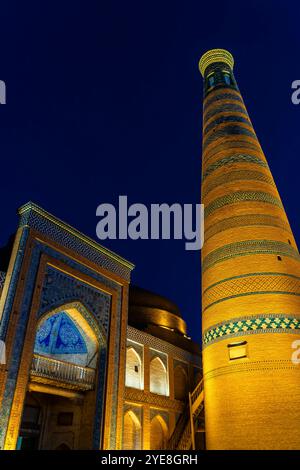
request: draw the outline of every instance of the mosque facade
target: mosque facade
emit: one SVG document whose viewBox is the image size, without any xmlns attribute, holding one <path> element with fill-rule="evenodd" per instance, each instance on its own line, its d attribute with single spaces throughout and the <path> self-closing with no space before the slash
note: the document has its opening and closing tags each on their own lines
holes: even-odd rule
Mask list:
<svg viewBox="0 0 300 470">
<path fill-rule="evenodd" d="M 130 284 L 133 264 L 105 248 L 33 203 L 27 203 L 19 209 L 19 225 L 13 240 L 0 251 L 0 345 L 5 343 L 6 363 L 0 363 L 0 449 L 70 449 L 150 450 L 231 449 L 300 449 L 300 367 L 292 358 L 294 345 L 299 341 L 300 321 L 300 259 L 298 249 L 273 177 L 255 132 L 233 73 L 234 59 L 227 50 L 213 49 L 202 56 L 199 66 L 204 82 L 202 175 L 202 202 L 204 206 L 204 243 L 202 251 L 202 346 L 195 344 L 189 336 L 186 324 L 177 306 L 166 298 Z"/>
<path fill-rule="evenodd" d="M 200 348 L 188 337 L 185 323 L 176 305 L 163 297 L 130 285 L 130 276 L 134 265 L 101 246 L 33 203 L 28 203 L 19 209 L 19 226 L 12 244 L 1 251 L 1 338 L 6 347 L 6 363 L 0 365 L 0 425 L 1 449 L 111 449 L 167 449 L 173 436 L 174 446 L 179 444 L 173 435 L 178 422 L 186 428 L 189 421 L 186 409 L 189 394 L 202 377 Z"/>
</svg>

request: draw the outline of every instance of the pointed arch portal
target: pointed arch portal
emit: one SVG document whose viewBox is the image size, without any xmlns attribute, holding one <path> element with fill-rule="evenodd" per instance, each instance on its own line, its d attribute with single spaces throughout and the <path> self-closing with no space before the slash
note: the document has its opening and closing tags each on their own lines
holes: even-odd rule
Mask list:
<svg viewBox="0 0 300 470">
<path fill-rule="evenodd" d="M 105 249 L 67 224 L 30 202 L 18 210 L 20 218 L 7 274 L 5 288 L 2 292 L 0 308 L 0 339 L 8 345 L 7 358 L 8 369 L 0 368 L 0 449 L 12 450 L 17 447 L 25 401 L 31 385 L 37 387 L 44 386 L 44 398 L 47 394 L 45 388 L 57 391 L 57 396 L 65 400 L 72 395 L 78 402 L 87 400 L 88 417 L 81 420 L 78 409 L 61 411 L 73 414 L 72 427 L 77 426 L 79 438 L 72 443 L 66 435 L 64 443 L 70 442 L 71 448 L 116 449 L 121 448 L 122 412 L 124 388 L 125 358 L 121 353 L 126 347 L 126 326 L 128 286 L 133 265 L 122 258 Z M 56 372 L 64 368 L 68 378 L 65 383 L 53 384 L 48 371 Z M 83 389 L 83 385 L 93 378 L 93 387 Z M 80 382 L 80 387 L 74 388 L 74 379 Z M 42 373 L 41 366 L 46 368 L 46 373 Z M 38 375 L 34 366 L 41 371 Z"/>
</svg>

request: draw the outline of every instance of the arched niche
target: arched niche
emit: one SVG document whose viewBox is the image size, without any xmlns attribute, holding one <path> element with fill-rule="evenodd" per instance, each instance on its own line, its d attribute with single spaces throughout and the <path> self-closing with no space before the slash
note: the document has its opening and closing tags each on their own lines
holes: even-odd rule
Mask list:
<svg viewBox="0 0 300 470">
<path fill-rule="evenodd" d="M 151 360 L 150 365 L 150 392 L 154 393 L 167 396 L 168 394 L 168 379 L 166 366 L 163 362 L 160 357 L 156 356 Z"/>
<path fill-rule="evenodd" d="M 150 449 L 153 450 L 161 450 L 166 449 L 168 436 L 168 427 L 164 419 L 163 419 L 161 415 L 157 415 L 151 420 L 150 427 Z"/>
<path fill-rule="evenodd" d="M 141 450 L 141 425 L 139 420 L 135 413 L 131 410 L 129 410 L 124 414 L 123 433 L 123 450 Z"/>
<path fill-rule="evenodd" d="M 132 346 L 128 346 L 126 352 L 126 386 L 131 387 L 138 389 L 143 389 L 143 373 L 142 360 L 140 356 L 136 350 Z"/>
<path fill-rule="evenodd" d="M 184 368 L 180 365 L 177 365 L 174 370 L 174 393 L 175 399 L 183 401 L 187 400 L 188 396 L 188 380 L 187 373 Z"/>
</svg>

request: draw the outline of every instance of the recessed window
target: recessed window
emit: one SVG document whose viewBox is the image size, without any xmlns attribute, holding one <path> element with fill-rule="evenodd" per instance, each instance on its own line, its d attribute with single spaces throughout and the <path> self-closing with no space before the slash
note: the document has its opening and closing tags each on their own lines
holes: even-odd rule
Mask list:
<svg viewBox="0 0 300 470">
<path fill-rule="evenodd" d="M 208 77 L 208 84 L 209 88 L 213 86 L 214 86 L 215 80 L 214 81 L 214 76 L 212 75 Z"/>
<path fill-rule="evenodd" d="M 128 345 L 126 355 L 126 379 L 125 383 L 127 387 L 130 387 L 139 389 L 143 389 L 143 380 L 142 373 L 143 369 L 142 358 L 140 354 L 131 346 Z"/>
<path fill-rule="evenodd" d="M 290 239 L 288 239 L 288 242 L 291 246 L 291 243 Z"/>
<path fill-rule="evenodd" d="M 244 342 L 236 342 L 228 344 L 227 346 L 229 354 L 229 360 L 234 360 L 248 357 L 247 345 L 247 341 L 242 341 Z"/>
<path fill-rule="evenodd" d="M 278 261 L 282 261 L 282 260 L 281 256 L 278 255 L 277 257 Z"/>
<path fill-rule="evenodd" d="M 151 360 L 150 365 L 150 392 L 166 396 L 168 395 L 168 375 L 166 366 L 160 357 L 156 356 Z"/>
<path fill-rule="evenodd" d="M 227 85 L 230 85 L 231 83 L 231 78 L 229 73 L 224 73 L 224 80 Z"/>
</svg>

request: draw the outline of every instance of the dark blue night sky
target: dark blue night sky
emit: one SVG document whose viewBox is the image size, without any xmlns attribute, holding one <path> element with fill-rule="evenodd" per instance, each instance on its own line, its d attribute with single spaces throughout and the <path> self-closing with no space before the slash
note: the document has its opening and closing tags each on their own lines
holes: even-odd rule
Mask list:
<svg viewBox="0 0 300 470">
<path fill-rule="evenodd" d="M 291 103 L 291 82 L 300 78 L 300 56 L 299 2 L 249 1 L 134 1 L 18 1 L 11 0 L 1 4 L 1 26 L 0 33 L 1 55 L 0 78 L 7 84 L 7 105 L 0 107 L 1 198 L 1 227 L 0 242 L 4 244 L 17 225 L 16 209 L 30 199 L 95 239 L 96 207 L 103 202 L 116 203 L 119 195 L 127 194 L 130 203 L 196 203 L 200 201 L 202 82 L 197 66 L 199 58 L 207 49 L 221 47 L 231 51 L 236 61 L 235 75 L 277 184 L 297 241 L 300 243 L 299 209 L 300 127 L 300 107 Z M 200 252 L 185 252 L 183 241 L 162 241 L 107 241 L 102 243 L 136 264 L 133 282 L 177 301 L 188 323 L 189 331 L 195 339 L 200 340 Z"/>
</svg>

